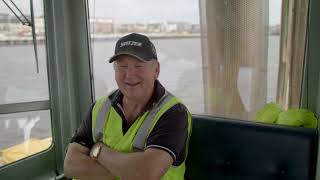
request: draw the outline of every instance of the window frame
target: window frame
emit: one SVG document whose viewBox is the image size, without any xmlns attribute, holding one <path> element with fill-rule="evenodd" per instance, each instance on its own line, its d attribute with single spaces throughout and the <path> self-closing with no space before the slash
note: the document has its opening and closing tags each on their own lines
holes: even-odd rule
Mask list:
<svg viewBox="0 0 320 180">
<path fill-rule="evenodd" d="M 63 179 L 63 164 L 66 147 L 70 140 L 72 135 L 84 117 L 86 112 L 93 102 L 91 83 L 92 82 L 88 31 L 87 0 L 54 1 L 48 0 L 43 0 L 46 35 L 47 67 L 49 90 L 49 101 L 40 101 L 0 105 L 0 113 L 6 113 L 21 112 L 39 110 L 50 110 L 51 114 L 51 120 L 52 136 L 53 142 L 49 149 L 4 166 L 0 167 L 0 179 L 20 178 L 27 179 Z M 30 168 L 38 171 L 25 171 Z"/>
</svg>

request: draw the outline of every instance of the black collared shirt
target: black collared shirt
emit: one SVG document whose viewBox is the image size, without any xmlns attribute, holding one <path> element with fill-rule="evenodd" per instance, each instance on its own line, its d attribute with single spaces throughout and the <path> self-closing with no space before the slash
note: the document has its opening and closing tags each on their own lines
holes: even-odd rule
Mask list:
<svg viewBox="0 0 320 180">
<path fill-rule="evenodd" d="M 172 107 L 162 115 L 151 132 L 148 138 L 146 144 L 147 148 L 156 148 L 164 150 L 170 154 L 174 160 L 173 166 L 179 166 L 184 160 L 185 156 L 186 143 L 188 134 L 188 119 L 187 108 L 183 104 L 179 103 Z M 90 108 L 88 113 L 73 137 L 71 142 L 77 142 L 91 149 L 93 144 L 92 133 L 92 112 L 93 104 Z M 122 105 L 122 101 L 123 95 L 120 90 L 117 90 L 109 96 L 111 100 L 113 107 L 122 118 L 123 122 L 123 126 L 122 128 L 124 135 L 126 132 L 130 128 L 131 124 L 127 124 L 125 117 L 121 109 Z M 150 110 L 155 103 L 157 103 L 164 93 L 165 91 L 164 87 L 160 83 L 159 81 L 155 81 L 155 89 L 151 98 L 140 115 L 143 115 L 146 111 Z"/>
</svg>

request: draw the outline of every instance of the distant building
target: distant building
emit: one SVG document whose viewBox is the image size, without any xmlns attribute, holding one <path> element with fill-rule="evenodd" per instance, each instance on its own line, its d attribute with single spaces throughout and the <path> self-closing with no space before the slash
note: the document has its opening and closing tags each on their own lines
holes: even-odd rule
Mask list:
<svg viewBox="0 0 320 180">
<path fill-rule="evenodd" d="M 269 34 L 272 35 L 280 35 L 281 27 L 281 25 L 279 24 L 272 26 L 269 27 Z"/>
<path fill-rule="evenodd" d="M 23 25 L 18 19 L 17 17 L 9 15 L 10 14 L 0 13 L 0 31 L 2 31 L 2 33 L 7 35 L 8 36 L 30 36 L 31 34 L 31 28 L 32 27 Z M 23 22 L 27 22 L 26 21 L 24 17 L 20 17 Z M 41 26 L 42 26 L 44 32 L 44 25 L 43 21 Z M 37 26 L 37 18 L 35 18 L 35 21 L 36 25 Z M 29 19 L 27 20 L 30 20 L 30 17 L 28 16 L 25 17 Z M 36 27 L 36 29 L 38 28 Z"/>
<path fill-rule="evenodd" d="M 165 32 L 165 27 L 164 23 L 148 23 L 147 25 L 148 33 L 161 33 Z"/>
<path fill-rule="evenodd" d="M 8 14 L 0 13 L 0 31 L 8 31 L 9 29 L 8 25 L 9 23 L 9 16 Z"/>
<path fill-rule="evenodd" d="M 115 32 L 118 33 L 123 34 L 131 32 L 134 32 L 135 30 L 135 24 L 115 24 Z"/>
<path fill-rule="evenodd" d="M 13 24 L 9 24 L 9 30 L 8 35 L 10 36 L 25 37 L 29 36 L 30 38 L 32 35 L 32 31 L 31 27 L 22 25 L 23 24 L 17 24 L 11 23 Z"/>
<path fill-rule="evenodd" d="M 4 23 L 0 23 L 0 32 L 3 31 L 8 31 L 9 27 L 8 28 L 8 24 Z"/>
<path fill-rule="evenodd" d="M 193 34 L 200 34 L 201 28 L 200 30 L 200 25 L 198 24 L 192 24 L 191 27 L 191 31 L 189 31 Z"/>
<path fill-rule="evenodd" d="M 17 19 L 18 18 L 14 16 L 9 14 L 1 13 L 0 14 L 0 23 L 19 23 L 21 22 Z M 24 22 L 25 21 L 24 17 L 20 16 L 20 20 L 21 18 Z M 26 16 L 26 19 L 27 17 L 29 21 L 30 17 L 31 16 Z"/>
<path fill-rule="evenodd" d="M 188 23 L 180 22 L 177 23 L 178 29 L 178 33 L 185 34 L 187 34 L 191 32 L 191 30 L 192 26 Z"/>
<path fill-rule="evenodd" d="M 134 31 L 136 32 L 143 33 L 147 33 L 148 31 L 148 25 L 144 23 L 135 23 L 134 26 Z"/>
<path fill-rule="evenodd" d="M 90 22 L 91 33 L 100 34 L 107 34 L 114 33 L 114 23 L 112 19 L 108 18 L 92 18 L 91 17 Z"/>
<path fill-rule="evenodd" d="M 9 21 L 9 15 L 4 13 L 0 13 L 0 23 L 8 23 Z"/>
<path fill-rule="evenodd" d="M 166 32 L 169 33 L 177 33 L 178 31 L 178 25 L 175 23 L 170 23 L 172 22 L 166 24 Z"/>
<path fill-rule="evenodd" d="M 45 36 L 45 28 L 44 17 L 35 17 L 34 21 L 35 25 L 36 34 L 41 36 Z"/>
</svg>

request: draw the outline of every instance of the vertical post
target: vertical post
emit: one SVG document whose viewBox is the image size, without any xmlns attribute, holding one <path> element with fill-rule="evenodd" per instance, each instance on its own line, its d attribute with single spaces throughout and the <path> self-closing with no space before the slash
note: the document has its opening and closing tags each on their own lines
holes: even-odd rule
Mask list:
<svg viewBox="0 0 320 180">
<path fill-rule="evenodd" d="M 268 19 L 269 1 L 224 0 L 207 0 L 200 3 L 200 11 L 205 20 L 201 21 L 203 33 L 202 41 L 204 62 L 204 71 L 206 102 L 206 112 L 210 115 L 242 119 L 253 119 L 257 110 L 266 102 L 267 90 L 267 66 L 268 44 Z"/>
<path fill-rule="evenodd" d="M 282 14 L 280 52 L 279 75 L 278 81 L 277 98 L 277 102 L 286 108 L 297 108 L 300 106 L 301 88 L 302 82 L 305 51 L 304 45 L 306 41 L 306 31 L 308 16 L 308 5 L 309 1 L 293 0 L 283 0 L 282 10 Z"/>
<path fill-rule="evenodd" d="M 63 163 L 65 151 L 72 135 L 84 117 L 93 100 L 91 86 L 90 58 L 89 49 L 89 40 L 88 36 L 86 0 L 70 0 L 66 1 L 62 0 L 45 0 L 46 27 L 48 50 L 47 48 L 48 62 L 48 73 L 49 81 L 52 119 L 55 154 L 57 164 L 56 173 L 63 174 Z"/>
<path fill-rule="evenodd" d="M 307 23 L 308 23 L 307 28 L 308 26 L 307 32 L 308 36 L 307 37 L 306 60 L 304 71 L 303 91 L 302 102 L 302 107 L 307 108 L 316 113 L 317 116 L 320 117 L 320 68 L 319 70 L 320 64 L 319 60 L 320 56 L 319 46 L 320 48 L 320 25 L 319 21 L 320 13 L 319 9 L 320 9 L 320 0 L 310 0 L 309 7 L 309 15 Z M 318 157 L 313 158 L 317 158 L 316 173 L 316 178 L 314 179 L 320 180 L 320 168 L 319 170 L 320 162 L 320 150 L 319 145 L 316 150 L 318 153 Z M 320 137 L 318 132 L 318 145 L 320 142 Z M 318 131 L 320 130 L 319 121 L 318 122 Z"/>
</svg>

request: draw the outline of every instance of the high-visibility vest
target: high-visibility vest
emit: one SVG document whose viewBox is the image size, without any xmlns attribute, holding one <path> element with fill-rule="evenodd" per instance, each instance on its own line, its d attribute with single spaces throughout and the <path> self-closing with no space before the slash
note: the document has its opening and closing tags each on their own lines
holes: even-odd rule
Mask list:
<svg viewBox="0 0 320 180">
<path fill-rule="evenodd" d="M 125 153 L 140 151 L 144 151 L 146 145 L 146 141 L 150 133 L 154 127 L 157 122 L 164 113 L 176 104 L 181 102 L 180 100 L 166 91 L 159 101 L 152 108 L 137 119 L 134 122 L 125 134 L 123 134 L 122 127 L 122 119 L 121 117 L 112 106 L 109 98 L 105 97 L 98 100 L 94 106 L 92 112 L 92 135 L 95 142 L 101 141 L 109 147 L 114 150 Z M 185 161 L 178 166 L 173 166 L 173 164 L 162 178 L 162 180 L 183 180 L 185 171 Z M 190 136 L 191 132 L 191 115 L 188 111 L 188 134 L 186 151 L 185 156 L 187 156 L 187 149 Z"/>
</svg>

